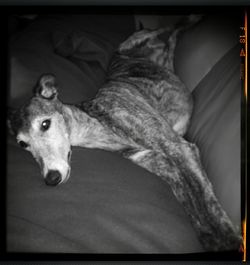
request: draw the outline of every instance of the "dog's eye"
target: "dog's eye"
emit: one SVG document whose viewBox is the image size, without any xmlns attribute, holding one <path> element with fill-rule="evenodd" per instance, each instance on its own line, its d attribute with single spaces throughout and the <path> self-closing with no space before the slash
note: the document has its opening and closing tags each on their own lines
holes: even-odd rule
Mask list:
<svg viewBox="0 0 250 265">
<path fill-rule="evenodd" d="M 27 143 L 23 141 L 19 141 L 18 143 L 21 147 L 25 149 L 26 147 L 27 149 L 28 145 Z"/>
<path fill-rule="evenodd" d="M 51 122 L 48 118 L 47 120 L 44 120 L 41 125 L 41 130 L 44 131 L 48 130 L 50 126 Z"/>
</svg>

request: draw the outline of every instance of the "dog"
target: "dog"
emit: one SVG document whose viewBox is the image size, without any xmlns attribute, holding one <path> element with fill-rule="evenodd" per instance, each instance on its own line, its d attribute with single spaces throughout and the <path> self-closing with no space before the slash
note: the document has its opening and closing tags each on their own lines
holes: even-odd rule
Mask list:
<svg viewBox="0 0 250 265">
<path fill-rule="evenodd" d="M 172 28 L 165 28 L 154 30 L 148 30 L 144 29 L 136 32 L 121 44 L 111 60 L 105 84 L 101 87 L 94 99 L 75 105 L 63 104 L 58 98 L 58 91 L 55 77 L 50 74 L 44 74 L 39 80 L 35 88 L 35 94 L 27 103 L 10 115 L 9 125 L 21 147 L 31 152 L 39 164 L 46 184 L 51 186 L 55 186 L 68 180 L 70 173 L 71 146 L 79 146 L 119 152 L 122 156 L 162 178 L 170 186 L 176 198 L 183 206 L 193 225 L 199 239 L 205 250 L 209 251 L 232 250 L 239 250 L 241 243 L 241 237 L 215 196 L 212 186 L 202 166 L 199 151 L 196 145 L 185 140 L 184 136 L 189 125 L 193 107 L 193 100 L 191 94 L 174 71 L 174 54 L 178 33 L 201 20 L 199 16 L 189 16 L 185 21 Z M 169 34 L 167 42 L 163 42 L 159 37 L 163 33 Z"/>
</svg>

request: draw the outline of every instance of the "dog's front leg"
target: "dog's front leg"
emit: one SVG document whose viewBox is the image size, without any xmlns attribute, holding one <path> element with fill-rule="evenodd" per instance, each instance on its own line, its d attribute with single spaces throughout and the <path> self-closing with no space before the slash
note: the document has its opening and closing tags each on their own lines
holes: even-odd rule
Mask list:
<svg viewBox="0 0 250 265">
<path fill-rule="evenodd" d="M 238 250 L 241 241 L 230 220 L 218 202 L 213 192 L 212 186 L 201 166 L 199 156 L 198 149 L 194 145 L 187 143 L 178 143 L 178 151 L 181 151 L 181 156 L 180 154 L 174 157 L 170 149 L 167 148 L 164 153 L 160 151 L 150 150 L 142 150 L 134 153 L 127 157 L 130 160 L 151 172 L 159 176 L 170 185 L 175 196 L 182 205 L 191 219 L 193 225 L 204 248 L 209 251 L 228 250 Z M 167 155 L 168 150 L 171 152 Z"/>
</svg>

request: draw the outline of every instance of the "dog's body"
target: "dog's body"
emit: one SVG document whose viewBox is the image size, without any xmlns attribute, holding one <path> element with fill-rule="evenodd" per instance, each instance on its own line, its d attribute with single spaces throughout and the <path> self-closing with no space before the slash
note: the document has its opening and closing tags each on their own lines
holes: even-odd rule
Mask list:
<svg viewBox="0 0 250 265">
<path fill-rule="evenodd" d="M 119 152 L 125 157 L 142 167 L 159 176 L 170 185 L 177 199 L 184 207 L 192 223 L 198 234 L 200 240 L 206 250 L 225 250 L 238 249 L 241 241 L 232 223 L 216 199 L 210 182 L 202 167 L 198 149 L 194 144 L 188 142 L 182 137 L 188 128 L 193 106 L 191 95 L 174 72 L 173 59 L 177 33 L 185 27 L 173 29 L 166 45 L 156 37 L 165 30 L 137 32 L 121 44 L 110 65 L 108 80 L 99 91 L 95 99 L 76 106 L 63 104 L 57 98 L 57 92 L 54 77 L 50 75 L 44 75 L 40 80 L 35 95 L 30 102 L 13 115 L 11 121 L 12 128 L 22 146 L 31 152 L 40 165 L 47 184 L 56 185 L 67 180 L 70 174 L 70 164 L 71 146 L 75 145 L 91 148 L 98 148 Z M 196 21 L 196 17 L 190 17 L 188 23 L 192 24 Z"/>
</svg>

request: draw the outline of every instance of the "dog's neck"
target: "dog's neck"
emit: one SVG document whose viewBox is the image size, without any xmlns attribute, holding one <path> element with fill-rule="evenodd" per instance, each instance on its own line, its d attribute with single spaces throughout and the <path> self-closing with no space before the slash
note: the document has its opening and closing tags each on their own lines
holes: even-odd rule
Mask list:
<svg viewBox="0 0 250 265">
<path fill-rule="evenodd" d="M 113 150 L 113 151 L 122 149 L 125 146 L 121 142 L 120 138 L 108 129 L 103 126 L 98 120 L 90 116 L 85 112 L 75 106 L 71 105 L 63 105 L 63 114 L 68 130 L 70 142 L 72 146 L 78 146 L 90 148 L 96 148 L 108 150 Z"/>
</svg>

